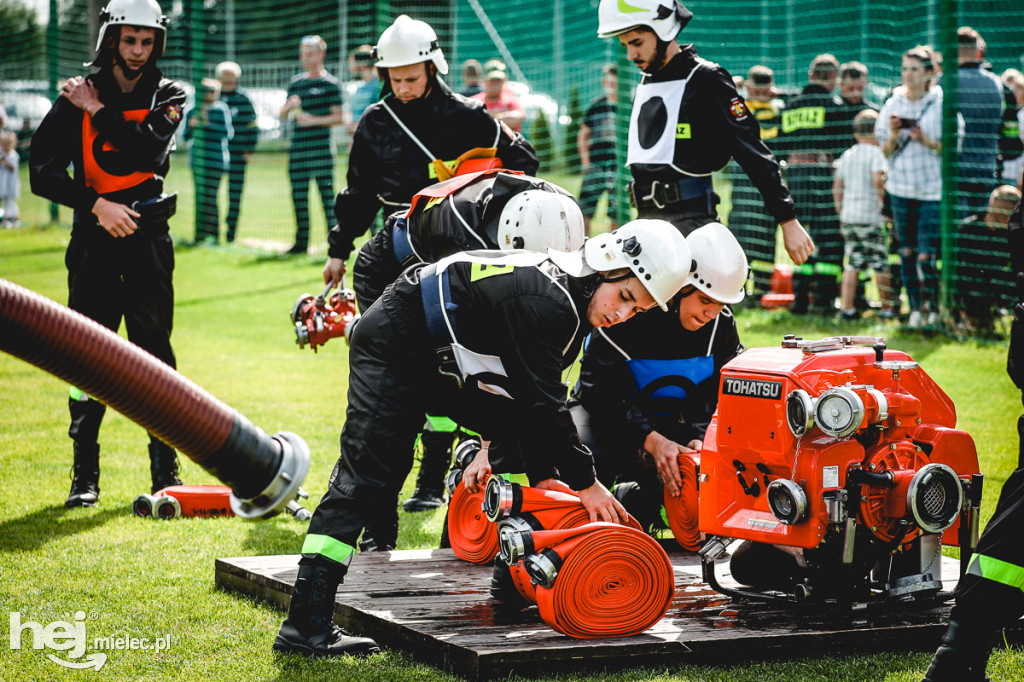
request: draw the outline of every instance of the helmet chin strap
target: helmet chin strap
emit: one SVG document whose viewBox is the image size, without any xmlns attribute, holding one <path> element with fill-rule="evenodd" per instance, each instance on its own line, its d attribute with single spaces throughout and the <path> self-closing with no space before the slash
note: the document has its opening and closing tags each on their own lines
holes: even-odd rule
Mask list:
<svg viewBox="0 0 1024 682">
<path fill-rule="evenodd" d="M 144 66 L 140 69 L 131 69 L 123 58 L 119 53 L 115 52 L 114 58 L 115 64 L 121 68 L 122 73 L 127 80 L 132 81 L 136 80 L 151 63 L 152 59 L 148 60 Z"/>
</svg>

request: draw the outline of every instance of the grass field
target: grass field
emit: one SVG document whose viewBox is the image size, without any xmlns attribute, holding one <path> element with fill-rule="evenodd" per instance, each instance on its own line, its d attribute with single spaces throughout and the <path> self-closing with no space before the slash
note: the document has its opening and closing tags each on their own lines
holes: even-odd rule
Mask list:
<svg viewBox="0 0 1024 682">
<path fill-rule="evenodd" d="M 313 662 L 272 656 L 270 646 L 284 613 L 214 588 L 214 558 L 298 552 L 306 526 L 285 515 L 260 524 L 231 519 L 188 519 L 159 524 L 130 516 L 131 499 L 150 487 L 143 429 L 109 411 L 101 434 L 102 496 L 97 509 L 64 510 L 72 452 L 67 437 L 66 385 L 40 370 L 0 353 L 0 680 L 427 680 L 454 679 L 390 650 L 363 662 Z M 346 345 L 335 340 L 315 355 L 295 347 L 287 315 L 298 294 L 319 289 L 321 258 L 286 259 L 229 249 L 182 248 L 177 251 L 175 345 L 180 371 L 268 432 L 296 431 L 312 448 L 311 470 L 305 484 L 313 504 L 323 493 L 338 452 L 337 439 L 344 413 L 347 369 Z M 896 327 L 817 322 L 744 309 L 737 316 L 747 346 L 774 345 L 789 331 L 810 339 L 844 332 L 886 335 L 891 347 L 908 350 L 951 396 L 958 407 L 959 425 L 974 436 L 987 478 L 984 516 L 991 514 L 999 488 L 1016 462 L 1015 420 L 1020 411 L 1020 396 L 1005 374 L 1006 344 L 954 342 L 940 336 L 905 335 Z M 563 676 L 556 679 L 613 682 L 643 679 L 672 681 L 880 680 L 908 682 L 921 679 L 929 654 L 872 654 L 850 650 L 848 657 L 820 656 L 811 650 L 803 660 L 714 668 L 691 666 Z M 0 276 L 63 303 L 67 296 L 63 255 L 69 236 L 67 211 L 62 211 L 62 226 L 45 227 L 46 204 L 23 195 L 23 229 L 0 231 Z M 89 639 L 102 636 L 170 637 L 167 651 L 111 651 L 101 672 L 65 670 L 50 661 L 42 650 L 7 647 L 8 613 L 19 612 L 23 622 L 73 621 L 77 611 L 85 612 Z M 284 170 L 268 167 L 249 188 L 244 212 L 284 231 L 292 226 Z M 400 549 L 435 546 L 444 511 L 401 516 Z M 1024 680 L 1024 652 L 1002 649 L 994 654 L 988 670 L 993 680 Z M 191 234 L 191 189 L 180 157 L 171 188 L 182 192 L 182 214 L 174 219 L 175 235 L 186 240 Z M 216 482 L 198 467 L 183 457 L 183 478 L 190 483 Z"/>
</svg>

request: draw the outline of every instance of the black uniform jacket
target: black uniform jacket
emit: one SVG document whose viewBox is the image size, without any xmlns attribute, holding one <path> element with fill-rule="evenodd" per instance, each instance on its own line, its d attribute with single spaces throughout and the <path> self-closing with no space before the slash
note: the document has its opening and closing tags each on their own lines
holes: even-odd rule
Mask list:
<svg viewBox="0 0 1024 682">
<path fill-rule="evenodd" d="M 799 95 L 789 100 L 781 117 L 782 122 L 778 144 L 774 148 L 781 158 L 788 158 L 796 154 L 823 155 L 821 165 L 830 165 L 849 147 L 852 130 L 848 116 L 849 108 L 844 105 L 841 99 L 833 95 L 821 85 L 812 83 L 805 86 Z"/>
<path fill-rule="evenodd" d="M 497 122 L 486 112 L 483 103 L 454 93 L 439 78 L 425 97 L 402 104 L 394 96 L 387 96 L 367 108 L 360 120 L 354 136 L 350 154 L 346 188 L 337 197 L 334 211 L 339 224 L 329 232 L 329 256 L 347 259 L 353 248 L 354 240 L 367 231 L 380 208 L 386 202 L 389 211 L 407 206 L 416 192 L 437 181 L 430 158 L 395 121 L 385 108 L 389 108 L 434 156 L 448 163 L 474 147 L 495 147 L 504 167 L 532 174 L 538 169 L 538 160 L 532 147 L 523 137 Z"/>
<path fill-rule="evenodd" d="M 596 481 L 592 455 L 582 445 L 566 403 L 568 388 L 562 381 L 563 372 L 575 361 L 591 328 L 586 317 L 590 295 L 585 284 L 594 278 L 572 278 L 547 259 L 534 266 L 490 265 L 486 262 L 509 254 L 491 251 L 461 253 L 437 263 L 438 269 L 447 265 L 453 309 L 451 316 L 459 343 L 474 352 L 499 357 L 507 377 L 491 373 L 475 378 L 470 375 L 460 392 L 459 408 L 448 415 L 489 439 L 511 439 L 520 443 L 526 472 L 533 483 L 557 475 L 576 491 L 588 488 Z M 501 396 L 481 388 L 477 380 L 501 387 L 510 397 Z"/>
<path fill-rule="evenodd" d="M 664 436 L 683 445 L 694 439 L 702 439 L 717 405 L 721 367 L 743 350 L 731 311 L 727 307 L 719 316 L 696 331 L 689 331 L 682 327 L 676 310 L 665 312 L 655 309 L 612 327 L 595 331 L 588 341 L 582 361 L 579 379 L 573 391 L 574 401 L 579 401 L 590 414 L 592 424 L 597 423 L 602 430 L 615 429 L 620 442 L 629 444 L 629 453 L 639 453 L 649 432 L 656 430 Z M 641 399 L 637 376 L 643 376 L 645 382 L 653 379 L 661 367 L 678 376 L 689 375 L 695 385 L 686 384 L 685 397 L 680 400 L 678 388 L 673 387 L 675 397 L 660 397 L 656 391 L 653 399 Z M 656 361 L 649 368 L 631 369 L 623 352 L 635 362 Z M 679 361 L 673 365 L 657 361 Z"/>
<path fill-rule="evenodd" d="M 406 219 L 405 248 L 411 248 L 411 255 L 404 265 L 414 262 L 433 262 L 458 252 L 479 249 L 498 249 L 498 221 L 505 206 L 512 197 L 526 190 L 542 190 L 568 195 L 565 190 L 544 180 L 532 176 L 501 172 L 481 176 L 469 184 L 454 191 L 443 199 L 422 197 Z M 380 231 L 361 249 L 355 265 L 353 279 L 361 310 L 365 310 L 404 269 L 394 249 L 394 227 L 399 214 L 393 214 Z M 455 182 L 462 179 L 458 177 L 448 182 Z"/>
<path fill-rule="evenodd" d="M 698 57 L 693 45 L 686 45 L 669 63 L 653 74 L 645 75 L 644 82 L 662 82 L 686 78 L 699 64 L 699 70 L 688 82 L 680 104 L 678 123 L 688 127 L 689 135 L 676 135 L 674 165 L 686 174 L 704 176 L 723 169 L 734 157 L 764 198 L 766 207 L 778 223 L 796 218 L 793 202 L 788 190 L 782 181 L 779 167 L 772 154 L 761 140 L 759 123 L 746 107 L 744 99 L 737 93 L 730 74 L 720 65 Z M 680 176 L 674 168 L 658 164 L 632 164 L 631 169 L 634 179 L 641 184 L 649 184 L 653 181 Z"/>
<path fill-rule="evenodd" d="M 87 149 L 83 143 L 85 132 L 84 112 L 62 97 L 58 98 L 39 126 L 33 138 L 30 156 L 30 180 L 33 193 L 74 209 L 74 231 L 106 233 L 98 224 L 91 210 L 98 197 L 129 205 L 135 201 L 153 198 L 162 192 L 164 179 L 169 167 L 169 156 L 174 148 L 174 134 L 182 118 L 186 95 L 179 83 L 163 78 L 159 70 L 152 68 L 145 70 L 132 92 L 123 94 L 109 69 L 103 69 L 90 77 L 104 106 L 91 120 L 97 134 Z M 67 171 L 69 163 L 75 169 L 73 178 Z"/>
</svg>

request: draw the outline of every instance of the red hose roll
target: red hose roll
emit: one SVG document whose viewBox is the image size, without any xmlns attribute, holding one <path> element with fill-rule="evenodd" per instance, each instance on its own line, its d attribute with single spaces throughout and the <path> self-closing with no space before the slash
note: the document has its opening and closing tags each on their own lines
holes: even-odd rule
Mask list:
<svg viewBox="0 0 1024 682">
<path fill-rule="evenodd" d="M 497 526 L 489 520 L 483 511 L 482 505 L 484 492 L 469 493 L 460 480 L 450 498 L 447 518 L 449 541 L 454 553 L 458 558 L 471 563 L 484 564 L 492 561 L 498 550 Z"/>
<path fill-rule="evenodd" d="M 535 533 L 535 544 L 542 558 L 560 563 L 550 587 L 539 584 L 536 588 L 536 601 L 542 619 L 556 631 L 574 638 L 599 638 L 632 636 L 647 630 L 664 616 L 674 595 L 674 573 L 666 553 L 657 542 L 641 531 L 614 524 L 590 524 L 570 531 L 542 531 Z M 541 550 L 543 545 L 555 538 L 558 533 L 568 537 Z M 532 576 L 531 561 L 539 556 L 533 554 L 525 563 Z"/>
<path fill-rule="evenodd" d="M 677 458 L 682 482 L 680 497 L 671 497 L 666 490 L 664 497 L 664 503 L 668 524 L 678 544 L 688 551 L 698 551 L 702 543 L 702 537 L 698 527 L 698 504 L 697 471 L 699 464 L 699 457 L 680 453 Z"/>
</svg>

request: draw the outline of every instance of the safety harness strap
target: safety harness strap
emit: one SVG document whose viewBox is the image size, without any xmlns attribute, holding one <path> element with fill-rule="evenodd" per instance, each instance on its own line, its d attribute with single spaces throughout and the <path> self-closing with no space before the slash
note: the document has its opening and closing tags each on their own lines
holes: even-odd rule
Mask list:
<svg viewBox="0 0 1024 682">
<path fill-rule="evenodd" d="M 420 261 L 419 257 L 415 253 L 412 249 L 406 217 L 399 217 L 395 222 L 392 231 L 392 246 L 394 254 L 396 258 L 403 268 Z"/>
</svg>

